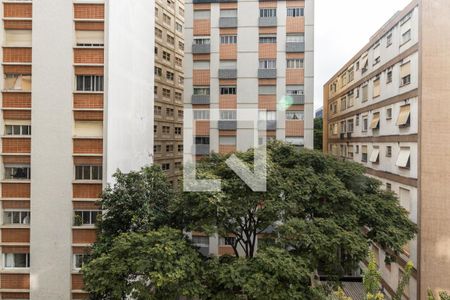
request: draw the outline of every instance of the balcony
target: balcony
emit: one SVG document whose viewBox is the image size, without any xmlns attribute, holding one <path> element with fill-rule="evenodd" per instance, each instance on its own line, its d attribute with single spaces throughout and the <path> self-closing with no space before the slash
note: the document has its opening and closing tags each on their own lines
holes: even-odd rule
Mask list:
<svg viewBox="0 0 450 300">
<path fill-rule="evenodd" d="M 238 20 L 237 22 L 237 17 L 221 17 L 219 20 L 219 28 L 236 28 L 237 26 Z"/>
<path fill-rule="evenodd" d="M 219 69 L 219 73 L 218 75 L 219 79 L 236 79 L 237 77 L 237 70 L 235 69 Z"/>
<path fill-rule="evenodd" d="M 192 95 L 191 102 L 191 104 L 195 104 L 206 105 L 210 104 L 210 96 L 208 95 Z"/>
<path fill-rule="evenodd" d="M 273 79 L 277 77 L 277 70 L 275 69 L 259 69 L 258 72 L 258 78 L 261 79 Z"/>
<path fill-rule="evenodd" d="M 305 102 L 304 95 L 289 95 L 288 98 L 289 96 L 292 100 L 292 104 L 295 105 L 304 105 Z"/>
<path fill-rule="evenodd" d="M 208 155 L 210 152 L 210 145 L 208 144 L 196 144 L 195 147 L 195 155 Z"/>
<path fill-rule="evenodd" d="M 270 131 L 278 129 L 277 128 L 277 121 L 275 120 L 260 120 L 258 123 L 258 129 L 261 130 L 266 130 Z"/>
<path fill-rule="evenodd" d="M 305 50 L 305 46 L 304 42 L 287 42 L 286 45 L 286 52 L 289 53 L 293 53 L 304 52 Z"/>
<path fill-rule="evenodd" d="M 237 128 L 237 121 L 235 120 L 219 120 L 218 123 L 218 129 L 221 130 L 236 130 Z"/>
<path fill-rule="evenodd" d="M 192 46 L 192 53 L 195 54 L 209 54 L 210 52 L 210 44 L 195 44 L 193 45 Z"/>
<path fill-rule="evenodd" d="M 260 17 L 259 20 L 259 27 L 273 27 L 277 26 L 277 18 L 275 17 Z"/>
</svg>

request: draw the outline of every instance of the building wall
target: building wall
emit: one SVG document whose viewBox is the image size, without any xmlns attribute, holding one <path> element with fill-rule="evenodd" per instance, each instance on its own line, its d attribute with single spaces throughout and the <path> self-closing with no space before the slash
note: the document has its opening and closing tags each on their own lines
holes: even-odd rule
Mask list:
<svg viewBox="0 0 450 300">
<path fill-rule="evenodd" d="M 162 74 L 155 72 L 155 138 L 154 157 L 155 163 L 160 165 L 165 168 L 170 167 L 166 171 L 171 181 L 176 182 L 179 175 L 182 161 L 183 145 L 182 137 L 183 133 L 183 86 L 184 82 L 183 65 L 185 64 L 184 55 L 184 1 L 177 0 L 172 2 L 174 7 L 169 6 L 167 1 L 159 0 L 155 1 L 156 7 L 156 30 L 158 33 L 155 39 L 157 51 L 155 54 L 155 66 L 161 69 Z M 166 76 L 166 72 L 172 72 L 174 75 L 174 80 L 168 80 Z M 170 126 L 170 133 L 163 133 L 163 126 Z M 166 16 L 170 17 L 170 22 L 166 23 Z M 170 59 L 167 59 L 166 53 L 170 54 Z M 173 43 L 170 42 L 170 36 L 174 39 Z M 170 90 L 170 95 L 166 93 Z"/>
<path fill-rule="evenodd" d="M 446 101 L 450 96 L 450 84 L 448 79 L 450 75 L 450 29 L 450 22 L 448 18 L 450 7 L 446 0 L 437 0 L 435 1 L 420 1 L 421 13 L 421 44 L 420 49 L 421 71 L 420 114 L 420 159 L 419 163 L 420 179 L 420 223 L 421 227 L 420 242 L 421 248 L 420 269 L 420 291 L 421 299 L 425 299 L 427 289 L 432 288 L 435 292 L 443 290 L 450 291 L 450 234 L 447 227 L 449 214 L 448 197 L 450 190 L 449 184 L 450 164 L 448 157 L 448 148 L 450 122 L 449 117 L 450 107 Z"/>
<path fill-rule="evenodd" d="M 410 218 L 415 222 L 419 222 L 418 182 L 419 178 L 419 99 L 419 55 L 418 51 L 419 33 L 419 10 L 416 0 L 406 8 L 394 16 L 376 33 L 371 37 L 370 42 L 349 61 L 324 87 L 324 151 L 351 160 L 359 162 L 367 167 L 367 174 L 380 180 L 386 189 L 394 191 L 400 197 L 400 202 L 410 214 Z M 386 293 L 391 294 L 396 290 L 401 273 L 407 261 L 411 260 L 416 267 L 405 295 L 410 299 L 418 299 L 417 288 L 419 267 L 418 244 L 416 239 L 403 247 L 403 252 L 398 255 L 396 263 L 388 265 L 384 263 L 385 251 L 378 246 L 373 244 L 373 249 L 376 254 Z M 404 167 L 398 165 L 406 148 L 409 154 L 408 165 Z M 409 107 L 409 117 L 407 124 L 399 124 L 402 112 Z M 407 72 L 409 81 L 403 80 Z M 403 38 L 409 34 L 410 38 Z"/>
</svg>

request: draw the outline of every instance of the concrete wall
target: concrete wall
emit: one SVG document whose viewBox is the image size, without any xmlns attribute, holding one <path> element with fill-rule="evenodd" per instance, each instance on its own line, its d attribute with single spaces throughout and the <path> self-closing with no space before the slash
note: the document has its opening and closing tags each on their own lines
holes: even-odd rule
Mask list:
<svg viewBox="0 0 450 300">
<path fill-rule="evenodd" d="M 106 4 L 105 43 L 106 48 L 105 55 L 107 63 L 105 67 L 105 135 L 105 166 L 106 180 L 110 181 L 112 175 L 118 168 L 125 172 L 138 169 L 152 162 L 153 148 L 153 128 L 154 46 L 154 2 L 146 0 L 120 1 L 108 0 Z"/>
<path fill-rule="evenodd" d="M 73 3 L 68 1 L 40 0 L 33 3 L 33 49 L 32 121 L 31 182 L 31 228 L 30 249 L 31 254 L 30 283 L 30 299 L 71 299 L 71 263 L 72 189 L 73 171 L 72 148 L 72 95 L 74 79 L 72 48 L 74 44 L 73 15 Z"/>
</svg>

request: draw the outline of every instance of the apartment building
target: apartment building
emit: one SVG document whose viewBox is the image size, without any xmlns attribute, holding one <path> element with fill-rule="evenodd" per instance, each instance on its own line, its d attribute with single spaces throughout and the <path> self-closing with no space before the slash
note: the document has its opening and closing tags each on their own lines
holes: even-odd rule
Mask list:
<svg viewBox="0 0 450 300">
<path fill-rule="evenodd" d="M 0 299 L 84 299 L 88 296 L 83 290 L 82 276 L 79 271 L 89 247 L 96 238 L 95 221 L 101 210 L 96 204 L 104 186 L 118 168 L 126 172 L 151 163 L 153 148 L 153 93 L 154 79 L 152 71 L 154 67 L 154 4 L 148 0 L 119 1 L 79 0 L 72 1 L 32 0 L 11 1 L 5 0 L 0 6 L 0 14 L 4 17 L 0 33 L 3 46 L 0 52 L 2 63 L 0 130 L 1 135 L 0 186 L 1 203 L 0 224 Z"/>
<path fill-rule="evenodd" d="M 447 222 L 450 211 L 448 204 L 450 164 L 448 157 L 450 132 L 448 131 L 450 107 L 446 101 L 450 95 L 450 64 L 449 53 L 450 23 L 448 19 L 450 8 L 447 0 L 415 0 L 402 11 L 397 13 L 374 35 L 370 38 L 370 42 L 336 73 L 324 86 L 324 151 L 363 164 L 366 168 L 367 174 L 380 180 L 386 189 L 394 192 L 398 195 L 401 204 L 410 214 L 411 219 L 419 225 L 420 232 L 416 239 L 406 245 L 393 263 L 386 264 L 384 260 L 386 253 L 378 244 L 372 246 L 378 262 L 386 295 L 392 296 L 404 271 L 406 261 L 412 261 L 415 267 L 411 280 L 404 294 L 404 299 L 426 299 L 427 288 L 450 291 L 450 242 Z"/>
<path fill-rule="evenodd" d="M 206 0 L 188 0 L 185 4 L 186 9 L 185 22 L 185 93 L 184 148 L 185 160 L 198 159 L 212 152 L 223 153 L 246 150 L 264 141 L 264 137 L 286 141 L 300 147 L 313 148 L 313 101 L 314 59 L 314 0 L 306 0 L 261 1 L 255 0 L 228 1 Z M 232 237 L 210 237 L 194 234 L 194 238 L 206 253 L 217 254 L 228 253 Z"/>
<path fill-rule="evenodd" d="M 180 0 L 155 0 L 155 85 L 154 89 L 155 101 L 154 114 L 155 118 L 154 131 L 155 138 L 154 143 L 154 162 L 160 165 L 162 169 L 166 171 L 170 181 L 175 184 L 181 173 L 183 154 L 183 92 L 184 78 L 183 71 L 184 49 L 184 1 Z"/>
</svg>

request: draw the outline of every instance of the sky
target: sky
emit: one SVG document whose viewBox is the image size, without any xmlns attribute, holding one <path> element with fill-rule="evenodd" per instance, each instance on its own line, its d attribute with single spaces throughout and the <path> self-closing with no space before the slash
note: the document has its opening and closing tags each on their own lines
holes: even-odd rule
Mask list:
<svg viewBox="0 0 450 300">
<path fill-rule="evenodd" d="M 381 27 L 398 11 L 406 7 L 412 0 L 315 0 L 315 110 L 323 106 L 323 85 L 347 62 L 360 50 L 368 43 L 371 36 Z"/>
</svg>

